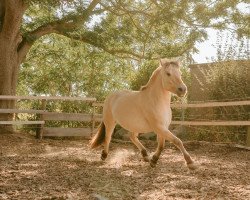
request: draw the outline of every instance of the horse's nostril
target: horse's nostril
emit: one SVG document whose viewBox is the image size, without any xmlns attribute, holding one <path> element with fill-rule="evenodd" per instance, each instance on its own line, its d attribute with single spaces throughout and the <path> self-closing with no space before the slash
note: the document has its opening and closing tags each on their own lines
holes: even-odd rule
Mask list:
<svg viewBox="0 0 250 200">
<path fill-rule="evenodd" d="M 183 90 L 184 89 L 180 87 L 179 86 L 178 91 L 182 92 Z"/>
</svg>

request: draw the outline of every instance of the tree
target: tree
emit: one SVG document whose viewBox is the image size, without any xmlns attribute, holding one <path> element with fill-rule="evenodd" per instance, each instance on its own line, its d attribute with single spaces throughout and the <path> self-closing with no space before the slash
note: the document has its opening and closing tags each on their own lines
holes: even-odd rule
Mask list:
<svg viewBox="0 0 250 200">
<path fill-rule="evenodd" d="M 38 41 L 34 44 L 21 68 L 18 83 L 17 94 L 22 95 L 39 95 L 62 96 L 83 96 L 96 97 L 98 101 L 103 101 L 108 94 L 112 91 L 127 88 L 129 87 L 131 74 L 135 71 L 130 61 L 123 59 L 112 59 L 113 56 L 107 53 L 100 54 L 99 49 L 94 49 L 89 45 L 85 45 L 78 41 L 73 41 L 63 36 L 53 34 Z M 66 59 L 61 59 L 62 57 Z"/>
<path fill-rule="evenodd" d="M 179 56 L 194 48 L 195 42 L 200 41 L 206 38 L 206 33 L 204 29 L 208 27 L 221 28 L 229 28 L 232 30 L 238 31 L 239 35 L 249 34 L 249 27 L 245 21 L 248 17 L 239 11 L 236 6 L 241 2 L 248 2 L 237 0 L 222 1 L 204 0 L 200 1 L 190 0 L 171 1 L 155 0 L 136 1 L 128 0 L 94 0 L 90 1 L 84 0 L 46 0 L 42 1 L 34 0 L 0 0 L 0 7 L 0 95 L 15 95 L 20 66 L 35 41 L 45 35 L 56 33 L 83 42 L 110 54 L 125 58 L 131 58 L 136 60 L 157 58 L 160 56 Z M 8 108 L 12 108 L 14 104 L 12 101 L 0 101 L 0 107 Z M 0 115 L 0 119 L 9 117 L 5 115 Z"/>
</svg>

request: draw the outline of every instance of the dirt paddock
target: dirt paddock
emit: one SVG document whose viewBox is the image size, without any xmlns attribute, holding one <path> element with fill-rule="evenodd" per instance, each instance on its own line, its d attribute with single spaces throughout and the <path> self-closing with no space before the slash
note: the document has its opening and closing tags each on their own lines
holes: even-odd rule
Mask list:
<svg viewBox="0 0 250 200">
<path fill-rule="evenodd" d="M 185 144 L 192 157 L 200 164 L 199 169 L 190 172 L 185 165 L 184 161 L 180 152 L 172 144 L 167 144 L 156 168 L 151 168 L 148 163 L 143 162 L 136 148 L 131 143 L 124 143 L 112 142 L 109 157 L 105 162 L 100 162 L 100 150 L 94 151 L 88 150 L 88 140 L 59 140 L 45 139 L 40 141 L 28 136 L 20 135 L 14 135 L 0 134 L 0 199 L 9 199 L 74 200 L 84 199 L 115 200 L 138 200 L 205 199 L 232 199 L 243 200 L 250 199 L 250 151 L 235 148 L 223 147 L 210 144 L 190 143 Z M 152 153 L 156 146 L 156 142 L 144 142 L 148 149 Z"/>
</svg>

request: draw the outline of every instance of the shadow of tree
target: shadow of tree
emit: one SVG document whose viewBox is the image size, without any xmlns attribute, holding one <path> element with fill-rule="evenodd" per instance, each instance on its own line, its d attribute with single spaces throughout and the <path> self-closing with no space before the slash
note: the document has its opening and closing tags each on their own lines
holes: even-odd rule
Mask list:
<svg viewBox="0 0 250 200">
<path fill-rule="evenodd" d="M 199 169 L 195 171 L 189 171 L 185 165 L 184 160 L 180 152 L 174 148 L 167 147 L 164 151 L 156 168 L 151 168 L 148 163 L 143 162 L 136 148 L 130 144 L 112 144 L 111 150 L 108 159 L 104 162 L 100 161 L 100 151 L 89 151 L 86 141 L 57 141 L 50 140 L 38 143 L 29 141 L 25 146 L 21 146 L 17 143 L 12 153 L 7 153 L 0 157 L 1 164 L 0 193 L 0 198 L 19 199 L 23 198 L 30 199 L 94 199 L 106 198 L 112 200 L 120 199 L 128 200 L 140 199 L 138 200 L 154 199 L 248 199 L 249 191 L 248 185 L 250 181 L 249 176 L 250 172 L 248 168 L 249 164 L 249 152 L 245 151 L 237 151 L 220 147 L 202 146 L 192 149 L 191 153 L 200 165 Z M 150 146 L 150 152 L 155 146 Z"/>
</svg>

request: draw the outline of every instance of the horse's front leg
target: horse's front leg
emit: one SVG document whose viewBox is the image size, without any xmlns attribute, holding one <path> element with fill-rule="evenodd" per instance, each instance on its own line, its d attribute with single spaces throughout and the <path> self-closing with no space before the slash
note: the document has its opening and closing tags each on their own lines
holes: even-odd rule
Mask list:
<svg viewBox="0 0 250 200">
<path fill-rule="evenodd" d="M 195 169 L 197 168 L 188 152 L 186 150 L 184 146 L 183 145 L 182 141 L 168 130 L 165 126 L 159 126 L 161 127 L 157 127 L 155 130 L 158 136 L 159 135 L 160 135 L 166 139 L 171 142 L 181 151 L 183 155 L 187 165 L 189 169 Z"/>
<path fill-rule="evenodd" d="M 156 164 L 160 156 L 162 151 L 163 151 L 165 144 L 165 138 L 161 135 L 157 134 L 157 138 L 158 144 L 156 152 L 155 152 L 150 161 L 150 165 L 151 167 L 155 167 Z"/>
<path fill-rule="evenodd" d="M 135 144 L 140 151 L 144 161 L 147 162 L 149 162 L 149 159 L 146 149 L 141 143 L 138 138 L 138 133 L 130 133 L 130 137 L 131 141 Z"/>
</svg>

